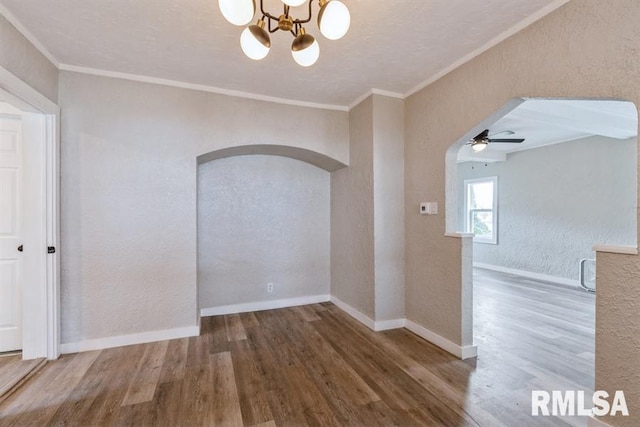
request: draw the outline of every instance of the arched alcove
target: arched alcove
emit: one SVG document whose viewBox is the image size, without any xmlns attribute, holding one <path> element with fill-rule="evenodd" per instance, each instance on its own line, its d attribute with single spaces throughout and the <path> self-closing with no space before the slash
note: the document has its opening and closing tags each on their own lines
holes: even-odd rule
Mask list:
<svg viewBox="0 0 640 427">
<path fill-rule="evenodd" d="M 223 149 L 198 157 L 197 229 L 198 307 L 202 316 L 248 311 L 305 303 L 328 301 L 330 292 L 330 172 L 345 166 L 340 162 L 318 153 L 298 147 L 266 145 L 250 145 Z"/>
<path fill-rule="evenodd" d="M 308 163 L 330 172 L 346 167 L 347 165 L 333 158 L 318 152 L 298 147 L 283 145 L 260 144 L 246 145 L 230 147 L 217 150 L 198 156 L 198 165 L 215 160 L 220 159 L 237 156 L 252 155 L 268 155 L 286 157 Z"/>
</svg>

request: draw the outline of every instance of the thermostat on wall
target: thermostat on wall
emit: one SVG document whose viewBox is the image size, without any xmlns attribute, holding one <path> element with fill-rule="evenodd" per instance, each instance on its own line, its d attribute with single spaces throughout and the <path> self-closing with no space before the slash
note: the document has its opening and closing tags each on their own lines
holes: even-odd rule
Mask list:
<svg viewBox="0 0 640 427">
<path fill-rule="evenodd" d="M 438 212 L 438 206 L 437 202 L 424 202 L 420 204 L 420 214 L 423 215 L 436 215 Z"/>
</svg>

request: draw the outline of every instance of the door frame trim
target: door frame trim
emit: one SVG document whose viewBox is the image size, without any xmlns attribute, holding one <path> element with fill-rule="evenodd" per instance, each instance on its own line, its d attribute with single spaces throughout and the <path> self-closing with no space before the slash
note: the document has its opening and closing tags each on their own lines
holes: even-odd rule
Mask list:
<svg viewBox="0 0 640 427">
<path fill-rule="evenodd" d="M 46 219 L 45 230 L 47 246 L 52 246 L 56 248 L 56 253 L 52 254 L 44 253 L 46 269 L 46 283 L 37 297 L 46 305 L 46 314 L 43 318 L 46 324 L 41 326 L 47 332 L 41 336 L 46 342 L 23 343 L 23 348 L 26 344 L 37 350 L 30 356 L 39 357 L 46 357 L 51 360 L 59 358 L 60 352 L 60 302 L 59 215 L 59 171 L 60 111 L 59 106 L 10 72 L 0 65 L 0 95 L 15 107 L 28 112 L 43 114 L 45 131 L 42 136 L 43 140 L 45 176 L 45 201 Z"/>
</svg>

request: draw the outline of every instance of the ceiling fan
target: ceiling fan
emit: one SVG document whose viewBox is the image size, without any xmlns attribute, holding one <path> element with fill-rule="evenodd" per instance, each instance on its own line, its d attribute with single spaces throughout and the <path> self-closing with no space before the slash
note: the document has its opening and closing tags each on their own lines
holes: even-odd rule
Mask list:
<svg viewBox="0 0 640 427">
<path fill-rule="evenodd" d="M 526 140 L 522 138 L 490 138 L 489 131 L 490 130 L 486 129 L 472 139 L 467 145 L 470 145 L 474 152 L 480 152 L 487 148 L 489 143 L 521 143 Z M 490 135 L 492 136 L 504 134 L 512 135 L 515 133 L 512 131 L 505 131 Z"/>
</svg>

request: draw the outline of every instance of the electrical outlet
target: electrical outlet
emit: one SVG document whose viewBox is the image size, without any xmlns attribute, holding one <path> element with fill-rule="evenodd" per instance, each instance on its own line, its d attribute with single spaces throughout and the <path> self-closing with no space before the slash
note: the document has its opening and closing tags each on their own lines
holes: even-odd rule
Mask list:
<svg viewBox="0 0 640 427">
<path fill-rule="evenodd" d="M 269 282 L 267 285 L 267 291 L 268 293 L 272 293 L 273 291 L 273 287 L 274 287 L 273 283 Z"/>
</svg>

